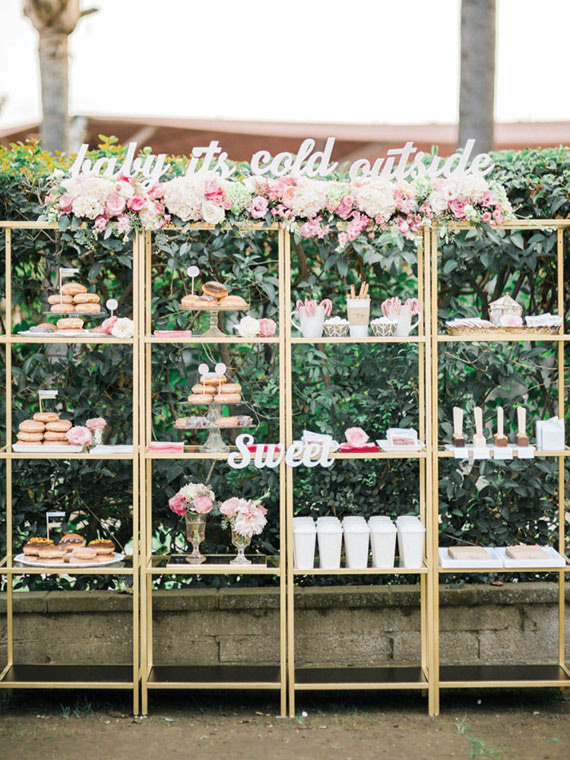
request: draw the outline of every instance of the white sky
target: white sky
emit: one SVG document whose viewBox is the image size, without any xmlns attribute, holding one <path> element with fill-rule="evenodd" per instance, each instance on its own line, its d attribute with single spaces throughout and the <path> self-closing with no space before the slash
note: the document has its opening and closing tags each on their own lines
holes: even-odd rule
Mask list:
<svg viewBox="0 0 570 760">
<path fill-rule="evenodd" d="M 83 7 L 97 6 L 100 12 L 82 19 L 71 39 L 71 113 L 158 116 L 368 123 L 456 122 L 458 106 L 460 0 L 267 0 L 82 0 Z M 568 89 L 568 31 L 570 27 L 570 0 L 497 0 L 497 56 L 496 119 L 500 121 L 533 120 L 570 120 Z M 39 120 L 40 104 L 36 32 L 21 11 L 23 0 L 0 0 L 0 94 L 8 97 L 0 118 L 0 127 Z"/>
</svg>

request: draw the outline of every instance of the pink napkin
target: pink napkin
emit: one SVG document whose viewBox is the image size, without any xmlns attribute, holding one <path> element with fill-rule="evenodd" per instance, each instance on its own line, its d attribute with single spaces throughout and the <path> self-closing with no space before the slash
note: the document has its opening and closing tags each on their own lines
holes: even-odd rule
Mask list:
<svg viewBox="0 0 570 760">
<path fill-rule="evenodd" d="M 364 444 L 361 446 L 353 446 L 346 442 L 341 444 L 340 445 L 340 451 L 346 453 L 372 453 L 380 451 L 377 445 L 372 443 Z"/>
<path fill-rule="evenodd" d="M 248 451 L 254 453 L 257 451 L 258 447 L 263 446 L 263 453 L 267 453 L 268 449 L 268 444 L 255 444 L 253 445 L 247 446 Z M 280 452 L 281 448 L 278 444 L 277 451 Z"/>
<path fill-rule="evenodd" d="M 192 337 L 192 330 L 154 330 L 154 335 L 160 337 L 182 337 L 180 338 L 188 337 Z"/>
<path fill-rule="evenodd" d="M 184 453 L 184 442 L 164 441 L 151 441 L 148 446 L 148 450 L 151 451 L 163 453 Z"/>
</svg>

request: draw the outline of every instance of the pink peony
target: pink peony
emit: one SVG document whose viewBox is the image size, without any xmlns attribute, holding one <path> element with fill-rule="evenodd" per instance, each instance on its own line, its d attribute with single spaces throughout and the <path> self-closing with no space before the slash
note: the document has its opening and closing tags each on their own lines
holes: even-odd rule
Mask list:
<svg viewBox="0 0 570 760">
<path fill-rule="evenodd" d="M 347 220 L 353 209 L 353 202 L 351 196 L 344 196 L 341 200 L 337 207 L 335 211 L 336 215 L 345 220 Z"/>
<path fill-rule="evenodd" d="M 92 436 L 90 431 L 87 427 L 79 426 L 75 426 L 66 432 L 66 439 L 71 445 L 82 446 L 89 445 L 92 441 Z"/>
<path fill-rule="evenodd" d="M 222 186 L 217 179 L 210 179 L 205 182 L 204 189 L 205 199 L 217 203 L 221 203 L 223 199 L 224 191 Z"/>
<path fill-rule="evenodd" d="M 110 335 L 112 328 L 118 320 L 118 316 L 112 316 L 103 321 L 101 325 L 101 331 L 105 332 L 105 333 Z"/>
<path fill-rule="evenodd" d="M 125 233 L 129 232 L 131 228 L 131 224 L 129 216 L 126 214 L 120 214 L 117 219 L 117 230 L 121 233 Z"/>
<path fill-rule="evenodd" d="M 256 219 L 263 218 L 267 212 L 268 208 L 268 200 L 260 196 L 256 196 L 256 197 L 252 199 L 248 207 L 248 210 L 252 218 Z"/>
<path fill-rule="evenodd" d="M 111 193 L 107 198 L 105 202 L 105 211 L 108 216 L 116 216 L 120 215 L 124 211 L 126 206 L 126 199 L 117 193 Z"/>
<path fill-rule="evenodd" d="M 291 207 L 295 199 L 296 193 L 296 189 L 292 186 L 287 186 L 283 192 L 282 197 L 282 201 L 285 206 Z"/>
<path fill-rule="evenodd" d="M 345 436 L 347 441 L 351 446 L 358 447 L 362 446 L 368 442 L 369 437 L 362 428 L 358 427 L 353 427 L 355 428 L 350 428 L 345 431 Z"/>
<path fill-rule="evenodd" d="M 511 314 L 502 314 L 499 320 L 499 325 L 503 327 L 523 327 L 523 321 L 521 317 L 517 315 Z"/>
<path fill-rule="evenodd" d="M 458 199 L 454 199 L 449 202 L 449 207 L 456 219 L 465 219 L 465 210 L 466 202 Z"/>
<path fill-rule="evenodd" d="M 208 514 L 212 509 L 213 503 L 211 499 L 207 496 L 198 496 L 194 501 L 193 510 L 199 514 Z"/>
<path fill-rule="evenodd" d="M 65 193 L 60 198 L 58 203 L 58 207 L 62 212 L 67 214 L 72 212 L 73 201 L 73 197 L 71 194 Z"/>
<path fill-rule="evenodd" d="M 106 427 L 107 423 L 104 418 L 98 417 L 100 418 L 91 418 L 86 421 L 85 426 L 90 430 L 102 429 Z"/>
<path fill-rule="evenodd" d="M 275 321 L 271 319 L 267 318 L 262 318 L 259 323 L 259 335 L 262 337 L 270 337 L 274 335 L 276 331 L 277 326 Z"/>
<path fill-rule="evenodd" d="M 186 505 L 186 499 L 183 495 L 177 494 L 169 500 L 169 506 L 172 511 L 181 516 L 187 513 L 188 509 Z"/>
<path fill-rule="evenodd" d="M 227 517 L 230 518 L 234 516 L 235 512 L 239 505 L 239 500 L 236 496 L 223 502 L 220 508 L 220 512 Z"/>
<path fill-rule="evenodd" d="M 136 213 L 140 212 L 146 205 L 146 199 L 139 196 L 135 196 L 128 201 L 128 208 L 132 211 Z"/>
<path fill-rule="evenodd" d="M 483 213 L 482 217 L 482 221 L 487 224 L 491 222 L 492 218 L 492 217 L 491 213 L 487 211 L 488 212 Z"/>
<path fill-rule="evenodd" d="M 157 184 L 151 188 L 148 192 L 148 197 L 153 200 L 156 200 L 162 198 L 164 194 L 164 189 L 162 184 Z"/>
</svg>

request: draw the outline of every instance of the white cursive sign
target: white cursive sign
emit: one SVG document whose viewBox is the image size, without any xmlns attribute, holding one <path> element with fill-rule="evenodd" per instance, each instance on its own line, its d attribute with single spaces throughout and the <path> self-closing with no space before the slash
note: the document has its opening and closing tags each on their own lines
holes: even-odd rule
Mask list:
<svg viewBox="0 0 570 760">
<path fill-rule="evenodd" d="M 306 444 L 301 441 L 294 441 L 285 453 L 285 462 L 287 466 L 296 467 L 301 465 L 312 468 L 317 466 L 330 467 L 335 460 L 329 457 L 331 444 L 327 443 L 314 443 Z M 253 466 L 258 469 L 278 467 L 282 462 L 285 448 L 280 444 L 257 444 L 253 458 Z M 254 437 L 248 434 L 242 434 L 236 438 L 237 451 L 231 453 L 228 457 L 228 465 L 234 469 L 242 469 L 249 466 L 252 462 L 252 453 L 247 447 L 254 445 Z"/>
<path fill-rule="evenodd" d="M 438 177 L 459 177 L 469 173 L 484 176 L 493 169 L 492 157 L 485 153 L 476 154 L 469 163 L 476 140 L 469 139 L 462 153 L 456 153 L 446 158 L 434 155 L 429 164 L 424 163 L 425 153 L 417 150 L 412 141 L 407 141 L 403 147 L 387 149 L 387 158 L 378 158 L 371 164 L 368 159 L 359 159 L 353 162 L 349 171 L 350 181 L 360 178 L 405 179 L 424 176 L 434 179 Z M 251 157 L 251 171 L 253 175 L 279 177 L 287 176 L 321 178 L 329 177 L 338 168 L 338 162 L 331 162 L 335 138 L 329 136 L 323 150 L 314 152 L 315 140 L 311 138 L 304 139 L 296 153 L 282 152 L 272 156 L 268 150 L 260 150 Z M 93 162 L 87 156 L 88 144 L 82 145 L 70 170 L 71 178 L 83 174 L 113 177 L 143 175 L 143 184 L 150 185 L 156 184 L 169 168 L 165 154 L 154 155 L 149 153 L 135 158 L 137 143 L 128 143 L 126 158 L 119 167 L 117 157 L 103 157 Z M 193 147 L 185 175 L 216 174 L 227 180 L 237 168 L 228 164 L 228 154 L 222 150 L 217 140 L 212 140 L 208 146 Z"/>
</svg>

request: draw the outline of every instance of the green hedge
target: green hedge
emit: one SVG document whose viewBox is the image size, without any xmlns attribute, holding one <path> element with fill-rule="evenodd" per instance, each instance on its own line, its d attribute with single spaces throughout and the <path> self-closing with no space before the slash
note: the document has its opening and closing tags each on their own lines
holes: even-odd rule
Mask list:
<svg viewBox="0 0 570 760">
<path fill-rule="evenodd" d="M 342 440 L 345 427 L 362 425 L 374 440 L 392 425 L 417 426 L 417 347 L 413 345 L 325 346 L 298 345 L 293 348 L 294 407 L 292 411 L 295 434 L 307 429 L 331 433 Z M 509 542 L 515 540 L 547 540 L 555 521 L 557 463 L 553 460 L 505 463 L 481 462 L 470 468 L 448 459 L 440 467 L 441 542 Z M 556 311 L 556 233 L 550 230 L 513 232 L 487 228 L 466 231 L 440 243 L 440 316 L 486 314 L 489 301 L 508 291 L 533 312 Z M 154 328 L 188 326 L 188 316 L 176 306 L 185 289 L 187 265 L 197 264 L 208 278 L 217 276 L 251 301 L 255 315 L 274 317 L 277 310 L 277 249 L 275 233 L 236 235 L 218 230 L 156 233 L 153 267 Z M 508 428 L 513 429 L 516 405 L 526 403 L 531 421 L 556 413 L 555 344 L 440 344 L 440 437 L 449 436 L 452 405 L 461 402 L 468 410 L 481 403 L 489 420 L 496 405 L 505 407 Z M 123 441 L 130 433 L 131 349 L 119 346 L 81 347 L 54 350 L 22 344 L 14 349 L 14 425 L 33 411 L 38 387 L 59 386 L 63 408 L 79 421 L 96 414 L 109 418 L 110 441 Z M 129 535 L 132 494 L 129 468 L 118 462 L 60 467 L 53 462 L 20 462 L 14 486 L 15 542 L 42 529 L 46 506 L 64 506 L 74 524 L 85 526 L 90 537 L 96 535 L 102 524 L 123 543 Z M 82 280 L 94 284 L 105 298 L 112 296 L 121 301 L 121 315 L 131 316 L 130 243 L 115 239 L 97 241 L 81 231 L 14 231 L 16 330 L 39 322 L 47 283 L 59 265 L 79 266 Z M 181 404 L 201 362 L 225 361 L 244 387 L 241 411 L 257 418 L 257 440 L 278 440 L 278 354 L 273 346 L 167 347 L 153 347 L 153 408 L 155 437 L 171 437 L 174 417 L 192 412 Z M 340 255 L 328 240 L 294 240 L 293 298 L 331 297 L 341 315 L 347 286 L 367 277 L 375 316 L 384 297 L 414 295 L 416 287 L 416 251 L 412 243 L 385 236 L 376 240 L 358 239 Z M 418 508 L 418 463 L 337 461 L 330 470 L 295 470 L 295 506 L 299 514 L 404 513 Z M 518 216 L 530 218 L 569 217 L 570 213 L 570 152 L 569 148 L 495 153 L 495 177 L 505 185 Z M 39 215 L 46 179 L 58 162 L 31 144 L 0 148 L 0 219 L 33 219 Z M 199 463 L 156 462 L 153 522 L 156 546 L 168 546 L 182 534 L 182 521 L 168 511 L 167 500 L 189 475 L 203 479 L 209 470 Z M 277 548 L 278 483 L 274 472 L 234 472 L 218 463 L 211 474 L 211 485 L 221 499 L 238 492 L 248 497 L 270 488 L 268 528 L 255 545 L 271 552 Z M 208 531 L 208 550 L 225 550 L 228 536 L 213 522 Z M 59 582 L 35 576 L 34 587 L 51 588 Z M 98 585 L 83 576 L 78 586 Z M 103 152 L 122 150 L 105 142 Z"/>
</svg>

